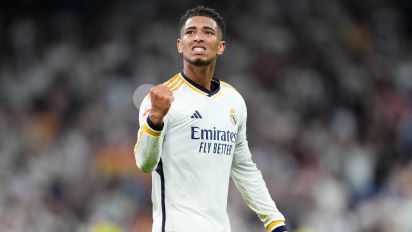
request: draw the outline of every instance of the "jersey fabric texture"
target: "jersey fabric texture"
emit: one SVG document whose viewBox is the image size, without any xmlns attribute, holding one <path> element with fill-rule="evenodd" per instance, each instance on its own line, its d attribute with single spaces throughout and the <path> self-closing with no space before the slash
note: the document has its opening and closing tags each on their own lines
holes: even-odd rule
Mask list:
<svg viewBox="0 0 412 232">
<path fill-rule="evenodd" d="M 215 89 L 209 91 L 187 78 L 183 73 L 179 73 L 163 84 L 173 91 L 174 100 L 164 120 L 163 128 L 156 128 L 147 117 L 152 106 L 148 95 L 142 102 L 139 115 L 140 126 L 137 142 L 134 149 L 136 164 L 142 171 L 152 173 L 153 232 L 230 232 L 230 223 L 226 212 L 229 181 L 231 177 L 248 206 L 256 213 L 268 231 L 277 231 L 285 226 L 285 218 L 278 210 L 268 191 L 261 174 L 252 160 L 246 137 L 246 106 L 242 97 L 235 89 L 225 82 L 214 79 Z"/>
</svg>

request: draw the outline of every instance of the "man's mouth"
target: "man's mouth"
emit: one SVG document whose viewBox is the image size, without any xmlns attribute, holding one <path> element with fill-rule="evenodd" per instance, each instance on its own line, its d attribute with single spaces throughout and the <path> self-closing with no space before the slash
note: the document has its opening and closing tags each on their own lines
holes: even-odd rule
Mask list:
<svg viewBox="0 0 412 232">
<path fill-rule="evenodd" d="M 204 47 L 193 47 L 192 50 L 197 53 L 199 52 L 200 53 L 205 51 L 207 49 Z"/>
</svg>

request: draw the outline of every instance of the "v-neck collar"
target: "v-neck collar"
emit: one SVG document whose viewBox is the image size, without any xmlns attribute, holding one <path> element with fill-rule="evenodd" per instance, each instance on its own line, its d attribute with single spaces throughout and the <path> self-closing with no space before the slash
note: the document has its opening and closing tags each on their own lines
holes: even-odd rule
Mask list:
<svg viewBox="0 0 412 232">
<path fill-rule="evenodd" d="M 217 79 L 213 78 L 212 81 L 211 86 L 211 90 L 209 90 L 205 88 L 197 83 L 193 81 L 186 76 L 183 71 L 180 74 L 191 86 L 192 87 L 199 92 L 199 91 L 205 95 L 209 97 L 211 97 L 218 93 L 220 89 L 220 81 Z"/>
</svg>

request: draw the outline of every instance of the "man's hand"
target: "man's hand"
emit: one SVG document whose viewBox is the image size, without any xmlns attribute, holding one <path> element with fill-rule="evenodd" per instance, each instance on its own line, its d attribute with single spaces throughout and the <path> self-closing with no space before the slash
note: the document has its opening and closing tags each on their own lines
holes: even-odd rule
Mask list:
<svg viewBox="0 0 412 232">
<path fill-rule="evenodd" d="M 152 106 L 151 110 L 149 114 L 150 121 L 155 125 L 157 126 L 161 126 L 163 122 L 164 117 L 168 112 L 174 99 L 173 94 L 173 92 L 167 87 L 162 84 L 161 84 L 151 88 L 150 92 L 151 106 Z"/>
</svg>

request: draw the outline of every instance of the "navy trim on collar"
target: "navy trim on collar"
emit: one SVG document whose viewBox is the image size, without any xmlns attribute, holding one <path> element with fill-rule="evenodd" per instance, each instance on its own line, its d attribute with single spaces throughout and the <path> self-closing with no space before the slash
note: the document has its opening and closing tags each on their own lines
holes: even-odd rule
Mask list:
<svg viewBox="0 0 412 232">
<path fill-rule="evenodd" d="M 212 81 L 211 85 L 211 89 L 210 91 L 197 83 L 193 81 L 186 76 L 182 70 L 181 74 L 184 79 L 192 85 L 201 91 L 207 94 L 208 97 L 210 97 L 214 95 L 219 92 L 220 88 L 220 81 L 217 79 L 213 78 Z"/>
</svg>

